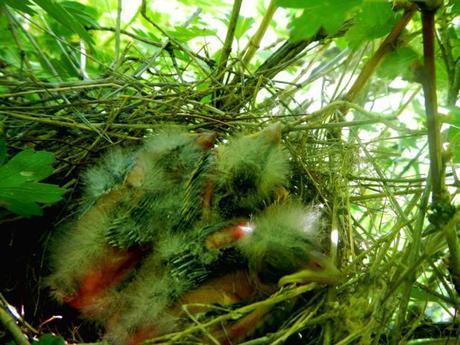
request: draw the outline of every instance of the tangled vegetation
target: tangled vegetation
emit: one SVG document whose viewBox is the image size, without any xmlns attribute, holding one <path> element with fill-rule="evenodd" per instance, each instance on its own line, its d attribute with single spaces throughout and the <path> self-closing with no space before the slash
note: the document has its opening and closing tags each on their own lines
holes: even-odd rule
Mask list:
<svg viewBox="0 0 460 345">
<path fill-rule="evenodd" d="M 286 286 L 265 299 L 197 320 L 192 327 L 153 339 L 147 343 L 194 343 L 214 325 L 243 316 L 261 306 L 272 306 L 276 326 L 263 334 L 255 333 L 244 344 L 459 344 L 460 266 L 458 191 L 460 152 L 460 113 L 458 99 L 460 87 L 460 2 L 456 0 L 336 0 L 204 1 L 198 0 L 156 1 L 106 1 L 0 0 L 0 119 L 1 123 L 0 160 L 1 251 L 7 253 L 0 279 L 0 341 L 16 345 L 100 341 L 101 331 L 50 299 L 42 281 L 49 273 L 45 255 L 52 229 L 73 215 L 80 201 L 80 175 L 107 151 L 115 147 L 138 148 L 143 139 L 171 124 L 187 128 L 190 132 L 215 131 L 218 142 L 225 142 L 237 132 L 255 133 L 273 123 L 282 123 L 282 144 L 288 149 L 293 170 L 289 190 L 305 203 L 322 204 L 325 222 L 324 247 L 345 278 L 331 288 L 316 284 Z M 276 319 L 276 307 L 292 301 L 300 305 L 290 316 Z"/>
</svg>

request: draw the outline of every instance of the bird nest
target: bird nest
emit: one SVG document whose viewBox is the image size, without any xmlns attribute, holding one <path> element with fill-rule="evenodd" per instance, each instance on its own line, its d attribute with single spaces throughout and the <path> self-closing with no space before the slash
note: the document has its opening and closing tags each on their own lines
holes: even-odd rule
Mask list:
<svg viewBox="0 0 460 345">
<path fill-rule="evenodd" d="M 322 205 L 325 222 L 331 225 L 329 214 L 334 198 L 345 185 L 342 178 L 352 171 L 354 163 L 353 149 L 345 145 L 331 130 L 314 128 L 332 116 L 345 102 L 339 102 L 326 113 L 310 114 L 311 121 L 308 125 L 301 115 L 284 116 L 270 101 L 265 106 L 253 107 L 251 97 L 243 85 L 252 83 L 255 77 L 250 75 L 235 75 L 235 85 L 209 89 L 209 81 L 177 82 L 177 77 L 170 77 L 148 70 L 151 74 L 147 79 L 130 77 L 128 72 L 143 66 L 127 61 L 116 73 L 108 69 L 105 80 L 83 81 L 53 84 L 9 81 L 10 94 L 3 96 L 9 113 L 2 112 L 5 137 L 10 148 L 21 150 L 28 148 L 52 152 L 56 158 L 55 171 L 51 181 L 67 188 L 66 205 L 59 218 L 65 222 L 89 200 L 80 197 L 82 173 L 98 163 L 106 153 L 121 147 L 125 150 L 137 150 L 149 137 L 154 137 L 166 128 L 180 128 L 189 133 L 215 133 L 217 147 L 225 146 L 234 136 L 250 135 L 276 124 L 291 167 L 286 193 L 293 195 L 305 205 Z M 218 325 L 231 324 L 248 315 L 254 315 L 263 310 L 270 310 L 270 322 L 264 317 L 264 327 L 255 326 L 247 335 L 264 343 L 280 343 L 300 337 L 313 339 L 330 320 L 338 315 L 339 311 L 331 305 L 324 309 L 330 299 L 321 283 L 312 283 L 305 285 L 299 284 L 285 285 L 278 291 L 265 294 L 265 298 L 245 305 L 236 303 L 232 306 L 209 306 L 212 310 L 198 315 L 188 311 L 193 305 L 183 305 L 184 310 L 192 322 L 187 327 L 148 341 L 154 343 L 218 342 L 213 330 Z M 323 251 L 328 252 L 329 241 L 326 232 L 321 236 Z M 203 101 L 216 94 L 221 95 L 213 102 Z M 48 269 L 38 268 L 41 277 Z M 202 298 L 199 303 L 206 304 L 206 298 Z M 242 151 L 252 148 L 241 146 Z M 40 278 L 36 284 L 44 285 Z M 268 83 L 267 89 L 274 88 Z"/>
<path fill-rule="evenodd" d="M 281 144 L 286 152 L 290 170 L 285 189 L 300 205 L 322 206 L 322 231 L 318 246 L 341 271 L 341 279 L 332 286 L 317 282 L 287 280 L 254 301 L 230 304 L 206 303 L 206 296 L 190 304 L 181 305 L 185 327 L 152 338 L 144 339 L 146 343 L 220 343 L 215 329 L 244 319 L 254 326 L 241 337 L 244 344 L 347 344 L 395 343 L 415 337 L 432 336 L 434 332 L 420 307 L 409 303 L 410 297 L 418 294 L 448 305 L 458 305 L 451 285 L 442 278 L 444 289 L 452 293 L 440 295 L 424 281 L 415 281 L 414 272 L 422 266 L 429 274 L 428 281 L 448 275 L 445 267 L 439 264 L 446 255 L 446 247 L 439 234 L 428 234 L 421 261 L 417 256 L 420 244 L 412 252 L 400 230 L 417 221 L 417 230 L 423 227 L 423 217 L 416 212 L 417 201 L 426 206 L 427 195 L 421 196 L 426 179 L 386 179 L 370 150 L 376 142 L 363 143 L 353 128 L 381 123 L 402 135 L 415 136 L 420 134 L 395 124 L 390 118 L 367 111 L 352 102 L 362 79 L 351 88 L 354 92 L 313 112 L 305 113 L 306 104 L 296 102 L 297 85 L 283 89 L 272 78 L 298 60 L 298 54 L 312 43 L 326 39 L 320 32 L 313 39 L 285 43 L 253 73 L 235 68 L 242 61 L 229 59 L 227 66 L 215 66 L 215 62 L 169 39 L 152 57 L 143 59 L 121 56 L 116 66 L 106 67 L 99 80 L 52 82 L 24 78 L 18 74 L 6 74 L 1 84 L 9 90 L 1 95 L 0 117 L 4 136 L 11 154 L 25 149 L 44 150 L 55 154 L 55 172 L 48 181 L 67 188 L 63 202 L 48 209 L 42 221 L 28 221 L 7 215 L 1 222 L 11 230 L 4 231 L 5 243 L 12 243 L 8 256 L 22 263 L 22 269 L 12 268 L 5 273 L 4 286 L 12 286 L 12 281 L 28 281 L 14 291 L 6 294 L 9 302 L 36 311 L 25 316 L 38 330 L 20 319 L 19 324 L 24 333 L 33 334 L 54 332 L 76 342 L 100 339 L 103 331 L 91 322 L 83 321 L 67 307 L 57 305 L 43 293 L 43 286 L 57 286 L 43 279 L 51 274 L 43 254 L 49 247 L 50 229 L 72 221 L 88 201 L 82 195 L 81 178 L 88 169 L 99 164 L 106 154 L 120 148 L 131 153 L 139 150 L 145 142 L 172 128 L 197 136 L 212 132 L 216 137 L 213 148 L 217 151 L 237 138 L 258 134 L 278 123 Z M 159 57 L 171 59 L 167 69 L 155 69 L 153 63 Z M 365 116 L 365 120 L 348 121 L 345 115 L 350 111 Z M 266 316 L 262 325 L 249 317 L 263 311 Z M 455 332 L 447 325 L 440 331 L 447 336 Z M 204 306 L 207 312 L 197 313 L 192 309 Z M 54 315 L 64 315 L 64 321 L 57 322 Z M 66 303 L 66 292 L 56 296 Z M 405 209 L 399 206 L 400 197 L 404 197 Z M 40 228 L 31 235 L 30 227 Z"/>
</svg>

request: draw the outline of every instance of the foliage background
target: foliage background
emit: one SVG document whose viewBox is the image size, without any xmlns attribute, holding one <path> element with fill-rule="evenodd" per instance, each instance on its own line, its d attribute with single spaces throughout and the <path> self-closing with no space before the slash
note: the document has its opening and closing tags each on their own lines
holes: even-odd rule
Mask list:
<svg viewBox="0 0 460 345">
<path fill-rule="evenodd" d="M 54 331 L 74 340 L 98 339 L 93 328 L 71 329 L 80 323 L 71 312 L 55 307 L 40 288 L 40 277 L 47 273 L 42 252 L 54 223 L 71 215 L 79 189 L 79 173 L 113 145 L 137 145 L 143 137 L 168 123 L 186 124 L 193 130 L 204 128 L 216 131 L 222 138 L 240 130 L 253 131 L 277 120 L 283 122 L 285 142 L 295 162 L 293 189 L 306 201 L 324 204 L 330 224 L 331 241 L 329 251 L 348 278 L 335 289 L 318 293 L 319 304 L 306 304 L 304 313 L 269 340 L 274 341 L 302 331 L 312 343 L 405 343 L 434 338 L 457 341 L 459 301 L 455 281 L 458 212 L 451 208 L 458 203 L 458 164 L 460 160 L 460 112 L 457 99 L 460 86 L 460 1 L 444 1 L 436 16 L 436 79 L 441 127 L 433 129 L 442 139 L 443 188 L 443 212 L 433 198 L 434 210 L 429 209 L 432 187 L 429 173 L 434 157 L 428 148 L 429 124 L 426 120 L 423 87 L 425 79 L 421 17 L 411 1 L 360 0 L 244 1 L 238 14 L 232 1 L 98 1 L 4 0 L 0 2 L 2 35 L 0 41 L 0 117 L 2 134 L 10 158 L 27 148 L 49 151 L 56 159 L 54 174 L 46 181 L 66 188 L 64 202 L 46 210 L 45 217 L 26 220 L 11 214 L 2 215 L 1 250 L 19 265 L 3 265 L 1 287 L 9 302 L 24 311 L 24 318 L 44 332 Z M 64 313 L 64 321 L 43 322 L 56 313 Z M 390 35 L 402 25 L 395 38 Z M 229 42 L 225 36 L 234 29 Z"/>
</svg>

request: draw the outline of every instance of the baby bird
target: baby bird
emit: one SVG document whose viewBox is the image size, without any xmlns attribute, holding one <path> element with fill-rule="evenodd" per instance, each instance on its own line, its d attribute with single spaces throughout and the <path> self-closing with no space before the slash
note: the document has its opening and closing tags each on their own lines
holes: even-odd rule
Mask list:
<svg viewBox="0 0 460 345">
<path fill-rule="evenodd" d="M 201 134 L 190 134 L 181 129 L 168 129 L 147 140 L 143 147 L 136 152 L 116 150 L 106 156 L 100 165 L 88 171 L 85 176 L 86 188 L 85 195 L 89 206 L 85 208 L 75 222 L 56 239 L 51 247 L 51 260 L 52 274 L 47 281 L 57 299 L 79 309 L 88 318 L 104 321 L 111 315 L 114 304 L 115 288 L 129 276 L 142 257 L 151 250 L 158 232 L 163 232 L 165 228 L 172 228 L 179 218 L 185 195 L 185 188 L 195 171 L 205 161 L 206 153 L 213 145 L 214 135 L 205 133 Z M 200 204 L 192 204 L 199 209 Z"/>
<path fill-rule="evenodd" d="M 191 247 L 191 243 L 185 240 L 176 244 L 176 255 L 172 254 L 174 258 L 166 261 L 161 260 L 158 256 L 141 269 L 135 282 L 125 290 L 124 300 L 128 307 L 121 309 L 118 317 L 108 327 L 108 337 L 113 343 L 136 345 L 148 339 L 186 327 L 190 315 L 199 315 L 213 310 L 213 305 L 229 308 L 233 306 L 254 302 L 273 293 L 282 285 L 316 282 L 324 284 L 335 284 L 340 278 L 340 273 L 329 257 L 323 254 L 318 243 L 320 214 L 317 209 L 306 207 L 295 201 L 287 201 L 272 205 L 252 218 L 240 221 L 211 232 L 192 245 L 198 247 L 193 255 L 183 248 Z M 256 310 L 233 323 L 228 323 L 209 330 L 221 344 L 235 344 L 249 336 L 267 320 L 270 308 L 264 307 Z M 201 274 L 203 279 L 197 283 L 194 279 Z"/>
<path fill-rule="evenodd" d="M 62 301 L 80 310 L 85 317 L 99 321 L 106 328 L 106 339 L 112 344 L 137 345 L 150 338 L 181 329 L 190 324 L 190 317 L 214 312 L 213 304 L 230 308 L 259 300 L 276 291 L 280 286 L 313 282 L 335 284 L 341 276 L 330 259 L 323 254 L 319 245 L 320 211 L 303 205 L 287 194 L 290 171 L 288 154 L 281 145 L 281 126 L 274 125 L 254 134 L 236 136 L 214 148 L 214 135 L 206 133 L 192 134 L 180 129 L 167 130 L 151 138 L 137 151 L 114 151 L 97 167 L 89 171 L 86 176 L 89 205 L 52 250 L 52 267 L 54 272 L 49 280 L 53 293 Z M 222 344 L 236 343 L 250 336 L 266 319 L 269 308 L 259 308 L 240 319 L 209 330 Z"/>
<path fill-rule="evenodd" d="M 219 212 L 224 218 L 234 216 L 248 216 L 254 212 L 262 209 L 275 199 L 277 194 L 287 185 L 289 172 L 288 158 L 287 154 L 281 145 L 281 124 L 275 124 L 258 133 L 245 136 L 238 136 L 230 140 L 228 144 L 219 147 L 216 155 L 215 180 L 215 204 Z"/>
</svg>

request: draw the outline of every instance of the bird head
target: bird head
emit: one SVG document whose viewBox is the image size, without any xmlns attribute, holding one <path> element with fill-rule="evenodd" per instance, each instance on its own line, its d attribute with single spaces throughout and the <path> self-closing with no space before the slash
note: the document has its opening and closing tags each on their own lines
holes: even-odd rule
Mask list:
<svg viewBox="0 0 460 345">
<path fill-rule="evenodd" d="M 261 207 L 263 203 L 273 197 L 277 190 L 287 184 L 289 171 L 288 156 L 281 145 L 281 128 L 278 124 L 269 127 L 262 131 L 251 135 L 240 135 L 218 148 L 216 170 L 217 189 L 221 196 L 219 206 L 222 210 L 227 209 L 235 216 L 234 210 L 244 210 L 239 215 L 244 216 Z"/>
<path fill-rule="evenodd" d="M 239 241 L 238 245 L 243 254 L 247 258 L 251 272 L 259 280 L 261 284 L 270 286 L 278 284 L 283 285 L 291 283 L 303 283 L 315 282 L 329 284 L 335 284 L 340 278 L 340 273 L 330 258 L 322 253 L 318 240 L 320 229 L 320 212 L 314 208 L 308 208 L 296 202 L 284 202 L 286 203 L 275 204 L 270 206 L 251 221 L 251 230 L 247 231 L 247 235 Z"/>
<path fill-rule="evenodd" d="M 195 134 L 191 134 L 181 129 L 175 128 L 169 128 L 146 140 L 145 145 L 136 153 L 136 162 L 133 168 L 128 175 L 126 181 L 130 185 L 137 187 L 144 186 L 154 183 L 159 180 L 157 175 L 151 172 L 161 170 L 164 175 L 162 179 L 167 179 L 174 183 L 178 183 L 194 169 L 202 157 L 204 152 L 213 147 L 215 139 L 215 134 L 206 132 Z"/>
</svg>

